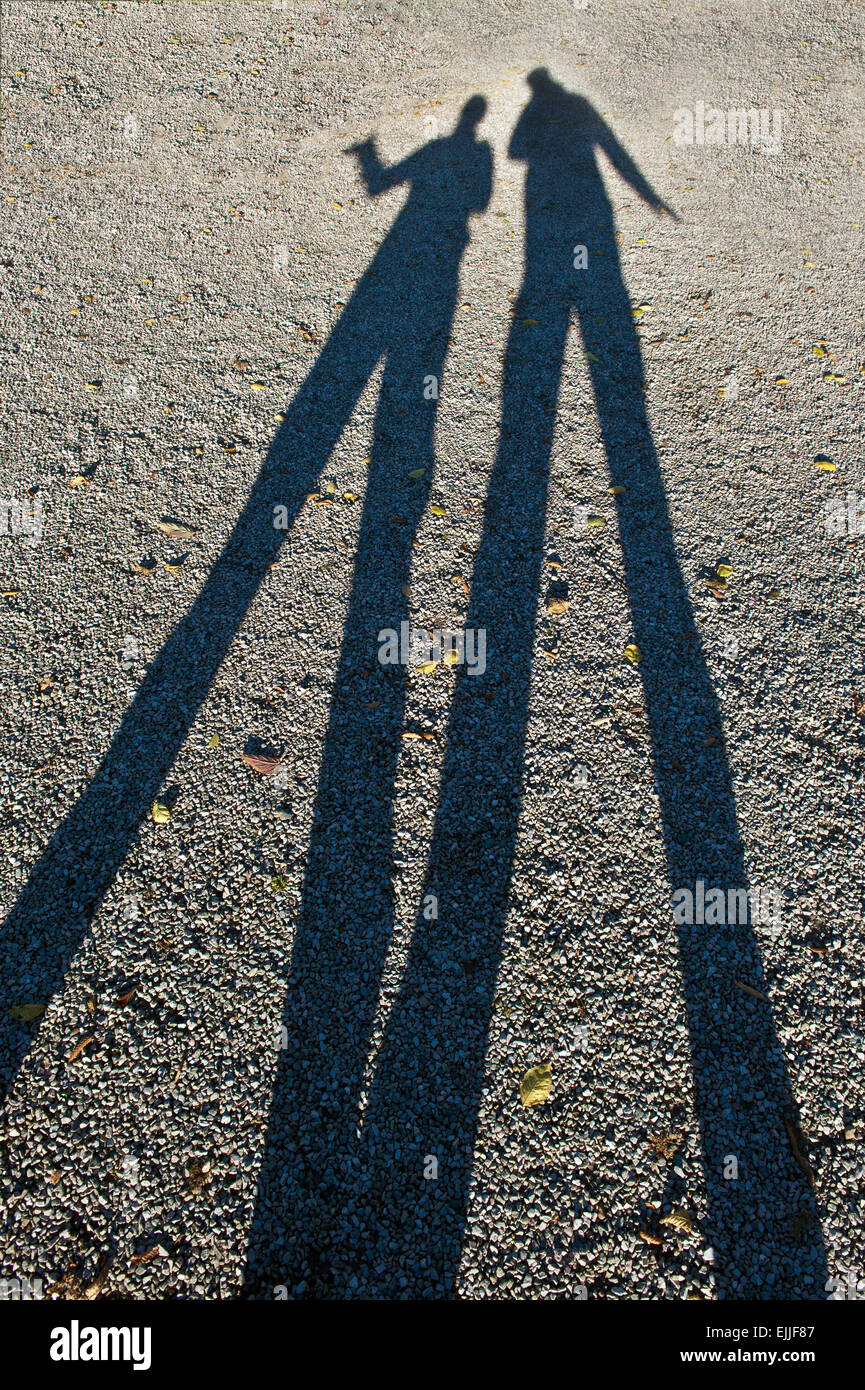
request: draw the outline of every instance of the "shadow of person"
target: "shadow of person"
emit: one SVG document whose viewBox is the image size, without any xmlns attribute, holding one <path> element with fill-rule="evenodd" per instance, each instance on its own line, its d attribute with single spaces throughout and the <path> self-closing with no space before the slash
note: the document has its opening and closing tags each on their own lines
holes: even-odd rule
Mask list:
<svg viewBox="0 0 865 1390">
<path fill-rule="evenodd" d="M 510 155 L 526 163 L 525 269 L 505 356 L 500 437 L 473 576 L 467 628 L 487 633 L 487 675 L 459 672 L 424 893 L 438 896 L 438 920 L 418 917 L 402 985 L 389 1017 L 364 1117 L 360 1166 L 379 1207 L 361 1242 L 362 1284 L 372 1296 L 425 1295 L 452 1289 L 459 1261 L 485 1056 L 522 799 L 524 748 L 542 567 L 550 448 L 567 334 L 575 308 L 590 370 L 612 485 L 627 488 L 619 513 L 623 559 L 651 738 L 671 889 L 747 885 L 721 717 L 674 546 L 662 478 L 647 416 L 641 354 L 618 256 L 612 208 L 596 160 L 600 149 L 627 183 L 658 213 L 669 212 L 591 105 L 538 70 L 528 80 L 533 94 L 513 133 Z M 784 1123 L 795 1125 L 795 1106 L 768 1004 L 737 988 L 736 980 L 761 989 L 761 959 L 753 923 L 731 927 L 681 926 L 679 940 L 707 1205 L 703 1236 L 712 1249 L 718 1297 L 821 1297 L 825 1272 L 811 1193 L 791 1154 Z M 672 1173 L 664 1210 L 684 1200 Z M 574 247 L 588 247 L 590 269 L 575 269 Z"/>
<path fill-rule="evenodd" d="M 312 854 L 307 893 L 323 901 L 318 908 L 308 902 L 292 988 L 311 949 L 339 953 L 343 941 L 312 947 L 320 912 L 333 912 L 332 933 L 359 913 L 363 923 L 353 955 L 359 1014 L 346 1023 L 346 1040 L 335 1055 L 362 1053 L 375 969 L 386 939 L 388 799 L 397 737 L 378 742 L 346 714 L 346 701 L 384 623 L 399 623 L 407 612 L 400 585 L 408 578 L 412 534 L 432 477 L 435 399 L 424 395 L 424 378 L 442 374 L 470 215 L 487 206 L 492 180 L 492 151 L 475 134 L 487 104 L 477 95 L 467 102 L 452 133 L 432 141 L 389 169 L 381 164 L 372 140 L 355 148 L 370 195 L 407 183 L 407 199 L 290 406 L 234 527 L 198 596 L 156 656 L 86 790 L 59 825 L 8 917 L 0 942 L 0 975 L 8 1003 L 49 998 L 59 985 L 160 787 L 253 600 L 307 494 L 315 484 L 377 363 L 384 361 L 352 596 L 334 694 L 318 804 L 319 833 Z M 0 1082 L 5 1095 L 29 1045 L 30 1031 L 10 1020 L 5 1007 L 0 1013 Z M 320 833 L 322 821 L 342 815 L 346 829 L 331 828 L 330 846 L 342 839 L 346 866 L 357 866 L 358 880 L 353 889 L 332 880 Z M 424 484 L 409 484 L 407 470 L 427 466 Z M 352 1056 L 340 1085 L 352 1086 L 357 1060 Z M 364 930 L 374 937 L 372 949 L 362 943 Z M 397 511 L 406 517 L 402 527 L 392 524 Z M 376 895 L 362 909 L 366 887 Z M 398 720 L 398 690 L 392 714 Z"/>
<path fill-rule="evenodd" d="M 392 802 L 405 700 L 405 668 L 381 665 L 375 660 L 377 635 L 409 620 L 408 602 L 401 592 L 409 577 L 412 546 L 432 478 L 435 399 L 426 399 L 423 383 L 441 378 L 461 256 L 468 240 L 467 218 L 487 206 L 492 186 L 492 158 L 488 145 L 470 143 L 469 134 L 486 105 L 478 96 L 469 103 L 454 137 L 433 143 L 393 170 L 382 169 L 370 144 L 357 147 L 368 186 L 374 194 L 402 177 L 412 177 L 429 226 L 412 225 L 404 232 L 406 272 L 398 282 L 392 274 L 383 288 L 398 308 L 392 344 L 385 363 L 354 579 L 329 719 L 285 1007 L 286 1048 L 280 1060 L 247 1257 L 246 1293 L 270 1297 L 276 1285 L 302 1286 L 308 1294 L 335 1294 L 352 1277 L 351 1212 L 365 1201 L 357 1165 L 358 1110 L 384 962 L 393 926 Z M 386 726 L 362 714 L 373 694 L 386 708 Z M 408 471 L 426 467 L 423 483 L 407 483 Z"/>
</svg>

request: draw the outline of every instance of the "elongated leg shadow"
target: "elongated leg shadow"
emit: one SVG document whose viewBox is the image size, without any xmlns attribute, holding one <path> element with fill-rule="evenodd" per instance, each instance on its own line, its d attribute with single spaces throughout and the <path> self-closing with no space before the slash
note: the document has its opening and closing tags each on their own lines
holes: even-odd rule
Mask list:
<svg viewBox="0 0 865 1390">
<path fill-rule="evenodd" d="M 376 423 L 376 444 L 356 588 L 340 679 L 346 678 L 346 654 L 358 638 L 359 614 L 368 601 L 357 596 L 370 586 L 379 539 L 371 531 L 369 517 L 384 525 L 386 479 L 393 481 L 408 455 L 430 458 L 433 406 L 422 398 L 424 373 L 441 371 L 449 337 L 468 216 L 487 205 L 491 183 L 491 153 L 475 134 L 486 104 L 477 96 L 467 103 L 452 134 L 424 146 L 395 166 L 382 166 L 371 140 L 355 149 L 371 194 L 407 182 L 410 192 L 390 231 L 358 285 L 310 373 L 292 401 L 233 530 L 194 603 L 169 636 L 150 667 L 88 787 L 57 828 L 6 921 L 0 940 L 0 976 L 7 1001 L 46 1000 L 56 991 L 125 855 L 138 838 L 140 827 L 287 532 L 274 526 L 276 508 L 285 508 L 289 527 L 315 484 L 377 363 L 385 357 L 385 388 Z M 6 1094 L 31 1041 L 28 1029 L 11 1021 L 5 1008 L 0 1013 L 0 1086 Z M 407 573 L 411 525 L 387 558 L 388 583 Z M 404 410 L 408 396 L 419 408 Z"/>
<path fill-rule="evenodd" d="M 731 776 L 722 742 L 703 748 L 722 733 L 720 712 L 670 532 L 664 486 L 646 414 L 642 360 L 619 264 L 612 210 L 597 166 L 596 149 L 601 147 L 631 186 L 659 212 L 663 205 L 593 108 L 538 71 L 529 79 L 534 93 L 513 135 L 511 154 L 527 162 L 525 275 L 505 358 L 501 434 L 472 586 L 468 626 L 487 629 L 487 677 L 459 676 L 425 890 L 439 895 L 439 920 L 418 919 L 411 954 L 383 1043 L 364 1125 L 367 1179 L 381 1195 L 380 1220 L 367 1232 L 364 1277 L 372 1295 L 452 1290 L 459 1260 L 484 1063 L 521 803 L 525 731 L 542 560 L 551 432 L 571 308 L 576 308 L 587 350 L 612 485 L 627 487 L 621 533 L 634 640 L 643 652 L 642 673 L 672 891 L 703 880 L 726 889 L 747 889 Z M 736 988 L 737 979 L 759 989 L 763 968 L 751 922 L 730 928 L 681 927 L 680 953 L 708 1207 L 704 1235 L 713 1247 L 716 1295 L 723 1298 L 816 1298 L 824 1296 L 825 1264 L 819 1233 L 811 1190 L 794 1160 L 784 1123 L 796 1123 L 795 1105 L 768 1004 Z M 583 276 L 572 268 L 575 243 L 597 252 Z M 438 1180 L 424 1180 L 428 1156 L 438 1157 Z M 603 344 L 593 341 L 597 314 L 604 314 Z M 458 962 L 471 965 L 467 983 L 459 978 Z"/>
</svg>

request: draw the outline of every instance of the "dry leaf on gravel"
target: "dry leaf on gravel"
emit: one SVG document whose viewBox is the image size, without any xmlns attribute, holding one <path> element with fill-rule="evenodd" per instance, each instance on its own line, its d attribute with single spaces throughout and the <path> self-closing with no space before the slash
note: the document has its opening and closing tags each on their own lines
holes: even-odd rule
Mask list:
<svg viewBox="0 0 865 1390">
<path fill-rule="evenodd" d="M 551 1091 L 552 1083 L 551 1064 L 545 1063 L 529 1069 L 522 1077 L 519 1094 L 521 1104 L 525 1107 L 533 1106 L 541 1103 L 547 1099 Z"/>
<path fill-rule="evenodd" d="M 78 1043 L 70 1054 L 67 1060 L 70 1063 L 74 1062 L 94 1040 L 94 1035 L 88 1035 Z"/>
<path fill-rule="evenodd" d="M 679 1209 L 661 1218 L 660 1223 L 661 1224 L 686 1233 L 693 1233 L 694 1227 L 690 1217 L 683 1211 Z"/>
<path fill-rule="evenodd" d="M 663 1245 L 663 1240 L 647 1231 L 640 1229 L 639 1234 L 640 1238 L 652 1246 L 658 1247 Z"/>
<path fill-rule="evenodd" d="M 212 1161 L 208 1160 L 194 1161 L 190 1166 L 188 1172 L 188 1183 L 190 1191 L 195 1195 L 201 1195 L 209 1184 L 209 1173 L 212 1167 Z"/>
<path fill-rule="evenodd" d="M 651 1135 L 647 1136 L 646 1143 L 653 1148 L 657 1157 L 670 1161 L 675 1155 L 683 1136 L 682 1132 L 671 1132 L 667 1134 L 655 1136 Z"/>
<path fill-rule="evenodd" d="M 8 1015 L 13 1021 L 20 1022 L 30 1022 L 40 1017 L 45 1011 L 46 1005 L 39 1002 L 11 1007 L 8 1011 Z"/>
<path fill-rule="evenodd" d="M 280 764 L 280 759 L 270 756 L 262 756 L 243 753 L 242 758 L 251 768 L 264 776 L 271 776 Z"/>
<path fill-rule="evenodd" d="M 186 539 L 191 538 L 196 534 L 193 528 L 169 518 L 162 518 L 156 524 L 158 529 L 167 536 L 173 539 Z"/>
<path fill-rule="evenodd" d="M 97 1298 L 101 1292 L 106 1282 L 110 1268 L 111 1262 L 110 1256 L 105 1256 L 101 1262 L 94 1280 L 84 1288 L 83 1297 L 88 1300 L 93 1300 Z"/>
<path fill-rule="evenodd" d="M 135 1255 L 131 1256 L 129 1262 L 130 1266 L 137 1266 L 149 1263 L 149 1262 L 159 1256 L 159 1246 L 154 1246 L 147 1250 Z"/>
<path fill-rule="evenodd" d="M 763 1001 L 767 1001 L 766 994 L 743 982 L 737 980 L 735 983 L 738 988 L 751 996 Z"/>
</svg>

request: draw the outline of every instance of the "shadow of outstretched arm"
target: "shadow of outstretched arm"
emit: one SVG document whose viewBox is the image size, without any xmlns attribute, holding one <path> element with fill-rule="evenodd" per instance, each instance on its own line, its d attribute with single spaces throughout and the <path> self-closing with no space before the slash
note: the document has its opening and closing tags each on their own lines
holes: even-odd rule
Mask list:
<svg viewBox="0 0 865 1390">
<path fill-rule="evenodd" d="M 678 223 L 680 219 L 678 215 L 655 191 L 606 123 L 599 117 L 596 141 L 619 174 L 633 189 L 643 201 L 657 213 L 665 213 Z"/>
</svg>

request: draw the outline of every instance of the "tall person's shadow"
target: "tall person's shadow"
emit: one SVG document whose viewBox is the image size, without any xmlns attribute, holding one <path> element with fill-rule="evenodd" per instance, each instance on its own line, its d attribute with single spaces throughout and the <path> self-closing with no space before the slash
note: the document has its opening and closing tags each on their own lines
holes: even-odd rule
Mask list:
<svg viewBox="0 0 865 1390">
<path fill-rule="evenodd" d="M 318 804 L 318 821 L 343 819 L 357 836 L 340 847 L 357 871 L 356 887 L 335 883 L 335 896 L 327 898 L 329 859 L 316 836 L 307 881 L 336 913 L 327 945 L 315 946 L 316 908 L 311 904 L 296 954 L 295 979 L 309 951 L 342 950 L 337 923 L 360 913 L 365 930 L 371 930 L 376 902 L 374 944 L 362 961 L 359 939 L 351 962 L 365 994 L 350 1024 L 352 1061 L 363 1052 L 376 965 L 386 941 L 389 803 L 395 748 L 369 740 L 345 711 L 344 699 L 374 648 L 378 629 L 408 616 L 402 588 L 408 577 L 412 537 L 432 479 L 435 400 L 423 391 L 426 376 L 440 377 L 448 345 L 469 218 L 488 204 L 492 179 L 492 151 L 475 133 L 487 104 L 479 95 L 468 100 L 451 135 L 431 141 L 391 168 L 382 166 L 372 140 L 354 148 L 370 195 L 407 183 L 409 195 L 285 416 L 231 535 L 191 608 L 170 634 L 144 678 L 93 780 L 55 831 L 6 920 L 0 940 L 0 978 L 7 1003 L 49 998 L 56 990 L 159 791 L 256 593 L 300 508 L 316 482 L 377 364 L 384 359 L 351 603 L 336 683 Z M 12 1021 L 5 1006 L 0 1012 L 0 1097 L 7 1092 L 30 1044 L 31 1030 Z M 427 467 L 425 482 L 412 487 L 406 476 L 413 467 Z M 347 1055 L 348 1040 L 342 1040 L 332 1057 Z M 318 1014 L 322 1028 L 329 1028 L 322 1001 Z M 332 827 L 332 847 L 341 833 Z M 404 523 L 392 524 L 397 509 Z"/>
<path fill-rule="evenodd" d="M 357 1170 L 378 1204 L 376 1219 L 366 1224 L 358 1271 L 360 1286 L 374 1297 L 452 1290 L 459 1263 L 487 1042 L 522 799 L 524 746 L 542 565 L 550 447 L 569 323 L 576 310 L 588 359 L 612 485 L 628 489 L 620 517 L 623 560 L 651 735 L 671 891 L 697 883 L 737 890 L 747 886 L 730 771 L 720 736 L 723 724 L 672 538 L 663 481 L 647 417 L 642 361 L 616 243 L 613 213 L 597 163 L 598 148 L 641 197 L 658 212 L 668 211 L 591 105 L 538 70 L 528 78 L 533 95 L 514 132 L 509 153 L 527 164 L 525 272 L 505 357 L 500 439 L 473 578 L 467 627 L 487 630 L 487 680 L 460 672 L 447 735 L 447 752 L 424 892 L 438 895 L 438 920 L 428 922 L 419 911 L 407 968 L 386 1029 L 364 1118 Z M 682 926 L 679 943 L 707 1203 L 703 1237 L 712 1246 L 718 1297 L 823 1297 L 825 1270 L 812 1192 L 794 1160 L 785 1125 L 796 1126 L 795 1106 L 768 1004 L 736 988 L 736 980 L 760 988 L 762 959 L 752 926 Z M 590 249 L 590 270 L 573 268 L 577 244 Z"/>
</svg>

